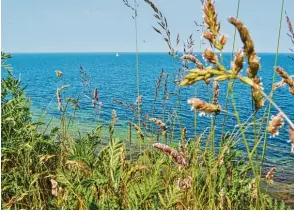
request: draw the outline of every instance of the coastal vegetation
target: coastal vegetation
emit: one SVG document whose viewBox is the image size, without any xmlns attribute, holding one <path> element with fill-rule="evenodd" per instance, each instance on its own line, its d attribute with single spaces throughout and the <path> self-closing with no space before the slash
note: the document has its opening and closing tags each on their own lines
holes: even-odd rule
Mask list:
<svg viewBox="0 0 294 211">
<path fill-rule="evenodd" d="M 155 85 L 156 89 L 153 110 L 143 114 L 144 99 L 140 94 L 138 56 L 138 51 L 136 55 L 137 97 L 135 105 L 126 103 L 124 99 L 113 99 L 113 102 L 134 113 L 127 121 L 128 139 L 121 139 L 116 126 L 120 120 L 115 109 L 111 112 L 112 117 L 106 125 L 99 122 L 102 104 L 99 98 L 99 87 L 92 87 L 91 74 L 83 66 L 77 67 L 83 87 L 81 95 L 86 97 L 97 120 L 97 127 L 92 132 L 75 137 L 68 132 L 75 119 L 76 113 L 83 108 L 79 103 L 79 98 L 65 95 L 63 91 L 70 86 L 63 83 L 56 91 L 56 109 L 61 113 L 60 126 L 51 128 L 49 122 L 33 121 L 29 101 L 25 93 L 25 88 L 19 79 L 14 76 L 9 60 L 13 55 L 1 52 L 1 173 L 1 209 L 142 209 L 286 209 L 290 206 L 280 198 L 272 196 L 267 190 L 275 181 L 275 167 L 265 172 L 264 165 L 268 136 L 278 136 L 280 127 L 284 125 L 289 128 L 289 151 L 294 152 L 294 130 L 293 117 L 288 116 L 275 102 L 274 97 L 275 90 L 289 88 L 289 98 L 294 98 L 294 78 L 282 67 L 274 66 L 272 88 L 270 93 L 265 93 L 259 73 L 261 68 L 258 55 L 254 46 L 254 39 L 242 21 L 231 16 L 227 23 L 236 28 L 234 40 L 240 38 L 243 44 L 242 49 L 235 52 L 230 67 L 224 65 L 222 49 L 230 40 L 221 30 L 214 2 L 210 0 L 202 0 L 204 16 L 200 26 L 205 40 L 212 46 L 205 49 L 201 55 L 193 51 L 194 41 L 192 35 L 188 38 L 183 50 L 180 49 L 180 34 L 176 35 L 174 46 L 166 17 L 152 1 L 144 0 L 150 7 L 158 24 L 152 28 L 163 37 L 168 46 L 170 56 L 177 67 L 174 74 L 166 74 L 163 69 Z M 207 102 L 200 98 L 191 96 L 187 101 L 194 112 L 191 116 L 194 120 L 195 134 L 191 137 L 187 136 L 187 126 L 181 120 L 181 87 L 186 86 L 192 88 L 195 83 L 205 83 L 212 91 L 211 100 Z M 241 121 L 235 100 L 234 85 L 237 81 L 252 90 L 245 94 L 252 99 L 252 105 L 248 105 L 252 113 L 245 122 Z M 201 128 L 203 132 L 196 135 L 196 126 L 200 127 L 198 114 L 211 116 L 211 127 Z M 228 81 L 226 105 L 219 105 L 219 87 Z M 228 130 L 226 118 L 229 113 L 237 119 L 238 126 Z M 165 102 L 170 97 L 177 98 L 177 103 L 171 113 L 167 111 Z M 215 120 L 220 113 L 224 114 L 223 124 L 217 126 L 222 128 L 222 134 L 216 134 Z M 286 22 L 289 28 L 289 36 L 294 46 L 294 34 L 290 18 L 286 15 Z M 127 0 L 122 1 L 135 12 L 133 18 L 136 22 L 138 4 L 136 0 L 133 7 Z M 156 116 L 155 108 L 160 97 L 163 101 L 160 108 L 162 117 Z M 56 76 L 59 80 L 67 75 L 58 69 Z M 171 85 L 176 87 L 177 93 L 169 93 L 167 87 Z M 253 138 L 247 136 L 246 132 L 250 128 L 254 130 Z M 241 142 L 246 147 L 244 152 L 235 146 Z M 281 81 L 275 82 L 276 73 L 281 77 Z M 284 11 L 283 4 L 281 10 L 281 27 Z M 233 106 L 234 114 L 228 111 L 229 106 Z M 247 72 L 242 72 L 247 61 Z M 262 117 L 257 117 L 257 112 L 263 112 Z M 271 117 L 271 110 L 275 110 L 275 115 Z M 174 127 L 180 128 L 178 134 Z"/>
</svg>

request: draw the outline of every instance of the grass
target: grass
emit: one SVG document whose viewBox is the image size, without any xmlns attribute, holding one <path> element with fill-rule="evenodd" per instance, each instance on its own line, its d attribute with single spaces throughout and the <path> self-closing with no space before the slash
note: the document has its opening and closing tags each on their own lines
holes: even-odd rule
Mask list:
<svg viewBox="0 0 294 211">
<path fill-rule="evenodd" d="M 6 62 L 12 55 L 1 53 L 1 66 L 5 74 L 1 81 L 1 134 L 2 138 L 1 153 L 1 209 L 8 209 L 217 209 L 287 209 L 285 203 L 273 198 L 270 192 L 274 178 L 274 168 L 265 177 L 262 163 L 266 146 L 266 133 L 276 133 L 284 120 L 289 126 L 294 128 L 292 121 L 274 102 L 273 98 L 264 93 L 258 74 L 260 66 L 254 47 L 253 40 L 241 21 L 230 17 L 229 22 L 236 27 L 244 44 L 244 51 L 237 53 L 230 68 L 223 66 L 221 52 L 227 41 L 226 36 L 221 34 L 215 6 L 211 0 L 203 1 L 205 15 L 204 20 L 207 28 L 202 28 L 206 38 L 213 48 L 205 49 L 203 55 L 209 65 L 203 65 L 193 52 L 194 40 L 189 37 L 184 57 L 179 58 L 178 53 L 172 46 L 171 36 L 166 19 L 157 7 L 149 0 L 145 0 L 155 13 L 155 18 L 159 20 L 160 29 L 153 27 L 157 33 L 162 33 L 169 48 L 169 53 L 176 63 L 181 61 L 182 67 L 171 76 L 162 71 L 156 84 L 153 110 L 143 118 L 141 112 L 144 105 L 139 97 L 139 80 L 137 84 L 138 97 L 136 106 L 114 99 L 122 108 L 131 110 L 134 114 L 128 122 L 123 134 L 116 127 L 118 120 L 114 109 L 108 126 L 99 123 L 100 113 L 98 89 L 91 86 L 91 78 L 84 68 L 80 66 L 81 80 L 85 88 L 84 94 L 89 100 L 98 123 L 96 128 L 89 132 L 75 136 L 71 133 L 75 128 L 75 116 L 79 109 L 79 99 L 63 96 L 62 90 L 67 87 L 62 84 L 62 73 L 57 74 L 61 84 L 56 93 L 58 109 L 63 116 L 48 133 L 48 127 L 32 121 L 29 102 L 21 85 L 21 81 L 13 76 L 11 67 Z M 191 97 L 188 102 L 195 111 L 194 137 L 187 137 L 187 130 L 180 118 L 181 109 L 180 104 L 168 110 L 166 103 L 167 97 L 176 97 L 180 103 L 180 86 L 190 86 L 203 80 L 212 91 L 211 102 L 206 102 L 198 98 Z M 226 112 L 228 99 L 231 98 L 235 116 L 238 121 L 239 128 L 226 132 L 225 119 L 222 126 L 224 132 L 219 141 L 214 129 L 216 123 L 212 120 L 210 128 L 202 128 L 203 132 L 196 135 L 196 119 L 196 112 L 204 112 L 215 117 L 221 112 Z M 234 97 L 233 82 L 238 79 L 245 86 L 251 87 L 252 92 L 247 95 L 252 97 L 253 111 L 246 122 L 241 122 Z M 280 112 L 277 119 L 270 120 L 266 112 L 270 112 L 270 108 L 264 112 L 265 119 L 251 119 L 267 102 Z M 229 81 L 225 110 L 219 105 L 218 98 L 219 87 L 222 81 Z M 160 98 L 159 93 L 163 94 L 161 108 L 163 116 L 159 119 L 154 117 L 155 105 Z M 250 127 L 254 127 L 255 144 L 249 146 L 246 132 Z M 248 76 L 240 75 L 245 58 L 249 63 Z M 178 93 L 169 93 L 168 82 L 174 80 Z M 284 81 L 291 88 L 293 81 L 283 70 Z M 188 74 L 184 74 L 186 61 L 194 64 L 195 68 L 190 69 Z M 242 140 L 247 152 L 239 151 L 235 146 Z M 259 155 L 256 151 L 263 143 L 263 154 Z M 175 134 L 176 123 L 181 127 L 180 134 Z M 165 127 L 168 120 L 171 127 Z M 178 47 L 179 41 L 179 34 L 176 41 Z M 134 120 L 137 114 L 138 125 Z M 202 90 L 197 90 L 199 97 Z M 137 8 L 134 19 L 136 20 Z"/>
</svg>

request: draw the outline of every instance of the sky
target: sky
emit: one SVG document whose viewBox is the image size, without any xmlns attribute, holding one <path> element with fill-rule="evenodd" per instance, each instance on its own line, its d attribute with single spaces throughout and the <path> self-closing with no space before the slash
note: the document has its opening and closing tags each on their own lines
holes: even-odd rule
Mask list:
<svg viewBox="0 0 294 211">
<path fill-rule="evenodd" d="M 2 30 L 1 47 L 4 52 L 50 52 L 132 52 L 136 51 L 135 40 L 135 30 L 132 10 L 124 5 L 122 0 L 2 0 L 1 28 Z M 282 0 L 240 0 L 239 18 L 244 22 L 254 40 L 257 52 L 275 52 L 276 50 Z M 200 0 L 152 0 L 167 19 L 174 44 L 177 34 L 180 34 L 181 41 L 185 41 L 192 32 L 196 44 L 193 51 L 201 51 L 199 44 L 201 35 L 193 21 L 201 22 L 203 14 Z M 138 51 L 143 52 L 167 52 L 168 48 L 162 37 L 153 30 L 151 26 L 158 26 L 153 15 L 153 10 L 142 0 L 136 0 L 139 4 L 138 11 Z M 238 0 L 216 0 L 216 7 L 221 26 L 221 32 L 228 35 L 229 39 L 224 51 L 232 51 L 234 28 L 226 19 L 230 16 L 236 16 Z M 289 52 L 290 40 L 287 36 L 287 24 L 284 16 L 282 24 L 280 47 L 280 52 Z M 285 0 L 285 7 L 294 25 L 294 0 Z M 236 48 L 242 48 L 242 43 L 237 35 Z M 134 0 L 128 0 L 132 4 Z"/>
</svg>

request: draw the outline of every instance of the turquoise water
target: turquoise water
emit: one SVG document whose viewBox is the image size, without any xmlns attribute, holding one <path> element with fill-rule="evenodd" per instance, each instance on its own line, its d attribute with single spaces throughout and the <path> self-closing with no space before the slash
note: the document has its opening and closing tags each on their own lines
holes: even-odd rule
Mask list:
<svg viewBox="0 0 294 211">
<path fill-rule="evenodd" d="M 103 104 L 100 114 L 100 121 L 104 124 L 108 124 L 111 120 L 111 109 L 116 109 L 119 120 L 118 127 L 127 127 L 127 120 L 134 120 L 132 112 L 113 102 L 112 98 L 116 98 L 135 105 L 137 95 L 136 82 L 136 66 L 135 53 L 122 53 L 117 58 L 114 53 L 45 53 L 41 54 L 35 53 L 33 54 L 14 54 L 10 62 L 14 70 L 14 76 L 21 76 L 23 83 L 26 87 L 26 92 L 32 102 L 32 109 L 34 120 L 38 120 L 43 113 L 47 122 L 52 118 L 56 125 L 61 114 L 57 109 L 56 88 L 66 84 L 71 86 L 61 94 L 65 97 L 79 98 L 80 109 L 76 114 L 76 121 L 80 130 L 84 133 L 95 128 L 97 124 L 97 118 L 89 100 L 83 93 L 84 88 L 81 82 L 79 68 L 81 64 L 92 78 L 92 87 L 97 87 L 99 91 L 99 99 Z M 179 66 L 171 57 L 164 53 L 140 53 L 139 59 L 140 75 L 140 90 L 143 97 L 143 116 L 147 111 L 150 117 L 153 107 L 155 92 L 155 83 L 162 69 L 167 73 L 171 74 L 168 92 L 177 92 L 176 86 L 171 82 L 175 79 L 172 75 Z M 281 180 L 294 181 L 292 177 L 293 171 L 294 155 L 290 153 L 290 146 L 287 142 L 288 138 L 288 124 L 284 125 L 278 137 L 268 139 L 268 146 L 266 159 L 267 167 L 276 166 Z M 211 85 L 209 88 L 201 82 L 190 87 L 181 88 L 181 113 L 180 117 L 184 126 L 188 128 L 188 136 L 192 137 L 194 133 L 194 114 L 186 103 L 188 98 L 195 96 L 208 101 L 211 97 Z M 244 122 L 252 113 L 251 94 L 251 89 L 237 82 L 235 86 L 235 97 L 241 118 Z M 262 67 L 259 73 L 265 87 L 265 92 L 269 93 L 271 86 L 275 54 L 260 54 Z M 288 93 L 288 88 L 282 88 L 275 92 L 274 100 L 290 118 L 294 121 L 294 97 Z M 288 58 L 288 54 L 280 54 L 278 63 L 287 70 L 290 74 L 294 74 L 294 62 Z M 197 134 L 201 133 L 205 128 L 210 126 L 211 117 L 197 117 Z M 163 119 L 162 112 L 163 86 L 162 86 L 154 116 Z M 166 103 L 166 115 L 177 106 L 177 97 L 170 97 Z M 227 83 L 220 83 L 220 91 L 219 102 L 224 108 Z M 229 114 L 227 131 L 232 131 L 237 122 L 233 116 Z M 216 130 L 221 132 L 221 123 L 223 119 L 223 113 L 216 117 Z M 224 63 L 228 67 L 230 62 L 231 54 L 224 54 Z M 55 70 L 61 70 L 64 74 L 61 81 L 56 78 Z M 239 149 L 245 149 L 242 140 L 238 144 Z M 262 117 L 263 110 L 258 112 L 257 117 Z M 230 103 L 228 111 L 234 112 Z M 252 130 L 248 130 L 248 135 L 253 135 Z M 252 138 L 249 143 L 255 143 Z M 273 114 L 277 113 L 273 107 Z M 242 74 L 246 75 L 245 68 Z M 208 136 L 208 130 L 205 135 Z"/>
</svg>

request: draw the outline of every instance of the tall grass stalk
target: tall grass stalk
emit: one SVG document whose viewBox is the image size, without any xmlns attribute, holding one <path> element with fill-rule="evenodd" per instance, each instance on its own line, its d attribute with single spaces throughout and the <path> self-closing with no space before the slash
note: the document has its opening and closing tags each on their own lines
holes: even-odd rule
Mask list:
<svg viewBox="0 0 294 211">
<path fill-rule="evenodd" d="M 139 70 L 139 58 L 138 41 L 138 28 L 137 24 L 138 8 L 139 4 L 137 4 L 137 0 L 134 0 L 134 4 L 132 5 L 129 4 L 128 0 L 123 0 L 123 3 L 128 7 L 132 9 L 134 13 L 132 17 L 134 19 L 135 33 L 135 37 L 136 55 L 136 78 L 137 94 L 137 98 L 141 97 L 140 96 L 140 87 Z M 140 128 L 141 124 L 141 109 L 139 105 L 137 106 L 138 114 L 138 125 Z"/>
<path fill-rule="evenodd" d="M 275 63 L 275 67 L 276 67 L 278 63 L 278 59 L 280 43 L 281 30 L 282 24 L 283 15 L 284 7 L 284 0 L 282 0 L 282 3 L 280 13 L 279 29 L 278 34 L 277 46 L 276 50 Z M 263 166 L 264 159 L 265 157 L 267 142 L 267 130 L 265 130 L 264 133 L 264 142 L 263 146 L 261 162 L 261 166 Z M 274 84 L 276 76 L 276 71 L 273 71 L 272 81 L 272 85 L 271 92 L 268 99 L 272 99 L 274 92 Z M 271 104 L 273 103 L 270 103 L 268 107 L 267 114 L 267 125 L 268 125 L 271 109 Z"/>
<path fill-rule="evenodd" d="M 228 103 L 229 97 L 230 94 L 232 90 L 234 85 L 234 81 L 229 81 L 228 83 L 226 95 L 225 102 L 225 110 L 227 110 Z M 233 61 L 233 54 L 234 54 L 236 38 L 237 30 L 235 27 L 234 29 L 233 44 L 231 57 L 231 61 Z M 222 126 L 222 136 L 224 133 L 226 122 L 226 112 L 224 115 Z M 236 18 L 237 20 L 239 16 L 240 4 L 241 0 L 238 0 L 238 2 L 236 14 Z"/>
</svg>

